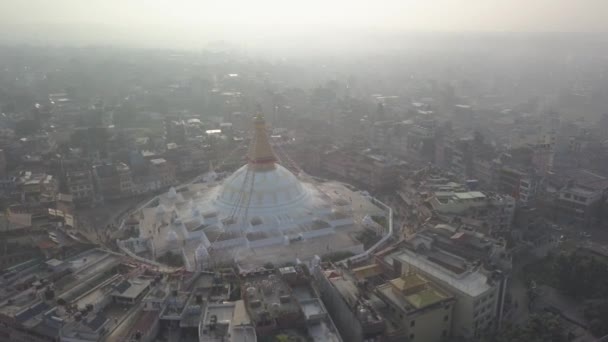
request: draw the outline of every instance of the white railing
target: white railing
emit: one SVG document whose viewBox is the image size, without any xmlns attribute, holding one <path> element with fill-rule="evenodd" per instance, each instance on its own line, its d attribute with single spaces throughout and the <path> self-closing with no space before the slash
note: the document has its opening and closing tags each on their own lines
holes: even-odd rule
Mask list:
<svg viewBox="0 0 608 342">
<path fill-rule="evenodd" d="M 155 261 L 141 257 L 135 254 L 128 248 L 122 244 L 121 245 L 121 240 L 117 240 L 117 244 L 120 250 L 128 256 L 140 262 L 144 263 L 158 267 L 165 267 L 165 266 Z"/>
<path fill-rule="evenodd" d="M 368 259 L 373 253 L 389 239 L 393 236 L 393 212 L 392 208 L 387 205 L 379 200 L 372 197 L 371 202 L 383 208 L 388 218 L 388 228 L 388 233 L 384 235 L 381 239 L 368 249 L 361 253 L 350 257 L 338 262 L 346 264 L 349 261 L 354 264 Z"/>
</svg>

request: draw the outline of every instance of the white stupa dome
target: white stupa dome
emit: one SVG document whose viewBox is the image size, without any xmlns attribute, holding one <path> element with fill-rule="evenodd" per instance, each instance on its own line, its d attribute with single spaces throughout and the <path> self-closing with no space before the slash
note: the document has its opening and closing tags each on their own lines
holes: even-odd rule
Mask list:
<svg viewBox="0 0 608 342">
<path fill-rule="evenodd" d="M 257 216 L 278 215 L 292 211 L 290 210 L 308 207 L 312 199 L 310 190 L 300 182 L 298 178 L 286 168 L 276 163 L 276 158 L 267 137 L 265 122 L 262 116 L 258 115 L 254 120 L 255 132 L 248 155 L 248 163 L 240 168 L 225 180 L 220 188 L 214 201 L 215 205 L 224 212 L 230 212 L 238 208 L 247 207 L 247 212 L 249 217 Z"/>
<path fill-rule="evenodd" d="M 236 172 L 226 179 L 219 192 L 216 202 L 219 206 L 228 207 L 233 207 L 249 205 L 249 213 L 253 214 L 260 211 L 276 210 L 305 206 L 310 198 L 310 193 L 295 176 L 288 170 L 282 166 L 276 165 L 274 169 L 266 171 L 248 171 L 253 174 L 247 175 L 249 165 L 245 165 L 236 171 Z M 252 179 L 244 179 L 250 176 Z M 246 197 L 250 195 L 250 200 Z"/>
</svg>

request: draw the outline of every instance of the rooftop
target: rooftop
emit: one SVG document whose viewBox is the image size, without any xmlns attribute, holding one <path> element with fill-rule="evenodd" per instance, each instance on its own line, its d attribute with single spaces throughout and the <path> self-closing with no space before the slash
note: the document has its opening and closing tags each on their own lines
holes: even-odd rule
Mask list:
<svg viewBox="0 0 608 342">
<path fill-rule="evenodd" d="M 418 309 L 426 307 L 449 298 L 449 296 L 441 291 L 430 283 L 429 281 L 420 275 L 416 274 L 410 274 L 392 280 L 388 283 L 392 286 L 393 294 L 397 295 L 407 302 L 413 308 Z"/>
<path fill-rule="evenodd" d="M 162 158 L 157 158 L 159 159 L 151 159 L 150 162 L 154 165 L 160 165 L 166 163 L 166 160 Z"/>
<path fill-rule="evenodd" d="M 461 292 L 472 297 L 476 297 L 492 289 L 488 282 L 488 277 L 478 269 L 468 269 L 460 273 L 456 273 L 425 255 L 422 255 L 406 249 L 402 250 L 386 257 L 389 259 L 395 259 L 421 270 L 434 279 L 447 284 Z M 392 265 L 392 260 L 389 261 Z"/>
<path fill-rule="evenodd" d="M 368 278 L 378 276 L 382 274 L 383 272 L 382 268 L 377 264 L 370 264 L 372 265 L 368 265 L 352 269 L 352 271 L 354 275 L 358 280 L 362 280 Z"/>
<path fill-rule="evenodd" d="M 230 341 L 237 342 L 245 342 L 256 341 L 256 336 L 255 329 L 249 325 L 249 320 L 243 301 L 241 301 L 212 304 L 208 305 L 204 314 L 204 317 L 199 327 L 199 340 L 205 342 L 226 341 L 225 336 L 230 336 Z"/>
<path fill-rule="evenodd" d="M 248 277 L 244 286 L 247 310 L 253 322 L 258 322 L 263 320 L 265 316 L 276 317 L 289 313 L 296 313 L 301 310 L 292 295 L 290 286 L 282 280 L 279 276 L 273 274 L 266 276 Z"/>
</svg>

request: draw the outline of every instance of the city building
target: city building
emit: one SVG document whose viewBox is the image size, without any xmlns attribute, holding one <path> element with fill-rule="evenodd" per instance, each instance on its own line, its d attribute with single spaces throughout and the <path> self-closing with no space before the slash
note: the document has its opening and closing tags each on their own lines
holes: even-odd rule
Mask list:
<svg viewBox="0 0 608 342">
<path fill-rule="evenodd" d="M 162 158 L 158 158 L 154 159 L 151 159 L 149 163 L 150 173 L 162 188 L 170 186 L 175 185 L 176 181 L 175 166 Z"/>
<path fill-rule="evenodd" d="M 3 340 L 20 341 L 96 341 L 105 334 L 108 321 L 106 317 L 108 310 L 116 312 L 111 306 L 110 293 L 121 278 L 117 273 L 121 260 L 119 256 L 97 249 L 89 249 L 62 260 L 52 259 L 46 261 L 39 259 L 33 259 L 8 269 L 1 281 L 0 307 L 0 335 Z M 127 313 L 121 310 L 117 320 Z"/>
<path fill-rule="evenodd" d="M 436 342 L 445 341 L 451 334 L 454 302 L 453 298 L 431 282 L 419 274 L 413 273 L 403 275 L 384 284 L 377 286 L 375 293 L 388 305 L 388 309 L 394 319 L 399 320 L 404 329 L 409 341 L 421 341 Z"/>
<path fill-rule="evenodd" d="M 95 199 L 96 192 L 95 191 L 95 184 L 93 178 L 92 172 L 89 170 L 79 170 L 75 171 L 71 171 L 67 172 L 66 176 L 66 180 L 67 186 L 72 197 L 75 203 L 89 203 Z"/>
<path fill-rule="evenodd" d="M 348 148 L 331 150 L 322 155 L 321 160 L 321 170 L 325 173 L 342 180 L 361 186 L 371 191 L 383 191 L 395 186 L 398 174 L 404 171 L 407 164 L 401 160 L 395 159 L 368 149 L 361 151 Z"/>
<path fill-rule="evenodd" d="M 452 317 L 455 301 L 453 297 L 423 275 L 415 273 L 395 275 L 392 269 L 374 263 L 354 268 L 345 268 L 330 264 L 313 261 L 312 271 L 323 300 L 346 341 L 444 341 L 452 336 Z"/>
<path fill-rule="evenodd" d="M 493 233 L 508 231 L 511 227 L 515 211 L 515 201 L 511 196 L 488 192 L 485 193 L 477 191 L 460 192 L 446 191 L 436 191 L 427 201 L 433 213 L 447 222 L 454 222 L 465 223 L 476 228 L 477 230 L 489 235 Z"/>
<path fill-rule="evenodd" d="M 124 163 L 120 163 L 116 164 L 103 164 L 94 166 L 93 170 L 96 192 L 102 196 L 104 200 L 109 200 L 123 197 L 127 197 L 131 195 L 133 190 L 133 183 L 131 173 L 129 166 Z"/>
<path fill-rule="evenodd" d="M 608 179 L 588 170 L 576 169 L 560 174 L 556 174 L 548 180 L 547 191 L 549 195 L 553 197 L 553 203 L 552 218 L 558 222 L 570 225 L 577 225 L 581 227 L 589 227 L 598 222 L 601 218 L 601 212 L 605 201 L 608 188 Z"/>
<path fill-rule="evenodd" d="M 364 300 L 359 289 L 354 280 L 344 276 L 341 270 L 329 265 L 323 265 L 317 261 L 312 268 L 312 273 L 320 292 L 322 300 L 340 332 L 342 338 L 346 341 L 358 342 L 361 341 L 382 341 L 385 336 L 389 335 L 395 338 L 404 338 L 405 334 L 401 330 L 399 326 L 389 325 L 386 322 L 375 308 L 369 301 Z"/>
<path fill-rule="evenodd" d="M 457 229 L 447 225 L 438 225 L 417 233 L 400 248 L 393 252 L 377 256 L 376 261 L 395 274 L 409 276 L 415 273 L 437 284 L 437 286 L 455 299 L 452 321 L 452 335 L 457 336 L 469 337 L 478 336 L 487 329 L 499 326 L 502 319 L 507 285 L 508 273 L 511 267 L 511 259 L 506 250 L 505 242 L 489 238 L 481 234 L 463 229 Z"/>
<path fill-rule="evenodd" d="M 525 171 L 521 169 L 506 166 L 499 167 L 498 171 L 497 190 L 502 193 L 507 194 L 515 199 L 517 203 L 523 206 L 528 205 L 533 205 L 536 200 L 538 195 L 542 192 L 542 178 L 533 171 Z"/>
<path fill-rule="evenodd" d="M 245 308 L 244 300 L 233 302 L 217 303 L 207 304 L 203 318 L 200 322 L 199 333 L 199 342 L 219 342 L 228 341 L 232 342 L 245 341 L 257 341 L 255 329 L 251 325 L 249 317 Z"/>
</svg>

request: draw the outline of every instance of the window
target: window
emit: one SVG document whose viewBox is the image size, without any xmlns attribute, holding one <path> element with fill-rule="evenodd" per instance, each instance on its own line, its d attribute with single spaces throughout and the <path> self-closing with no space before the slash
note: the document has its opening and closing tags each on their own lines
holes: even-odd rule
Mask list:
<svg viewBox="0 0 608 342">
<path fill-rule="evenodd" d="M 410 322 L 410 327 L 414 327 L 416 322 L 417 321 L 413 320 Z"/>
<path fill-rule="evenodd" d="M 446 337 L 447 335 L 447 330 L 444 329 L 442 332 L 442 337 Z"/>
<path fill-rule="evenodd" d="M 449 318 L 449 315 L 445 315 L 444 318 L 444 322 L 447 322 Z"/>
<path fill-rule="evenodd" d="M 410 334 L 409 337 L 410 341 L 414 339 L 415 335 L 414 334 Z"/>
<path fill-rule="evenodd" d="M 403 314 L 399 314 L 400 319 L 401 319 L 405 318 L 403 316 Z"/>
</svg>

